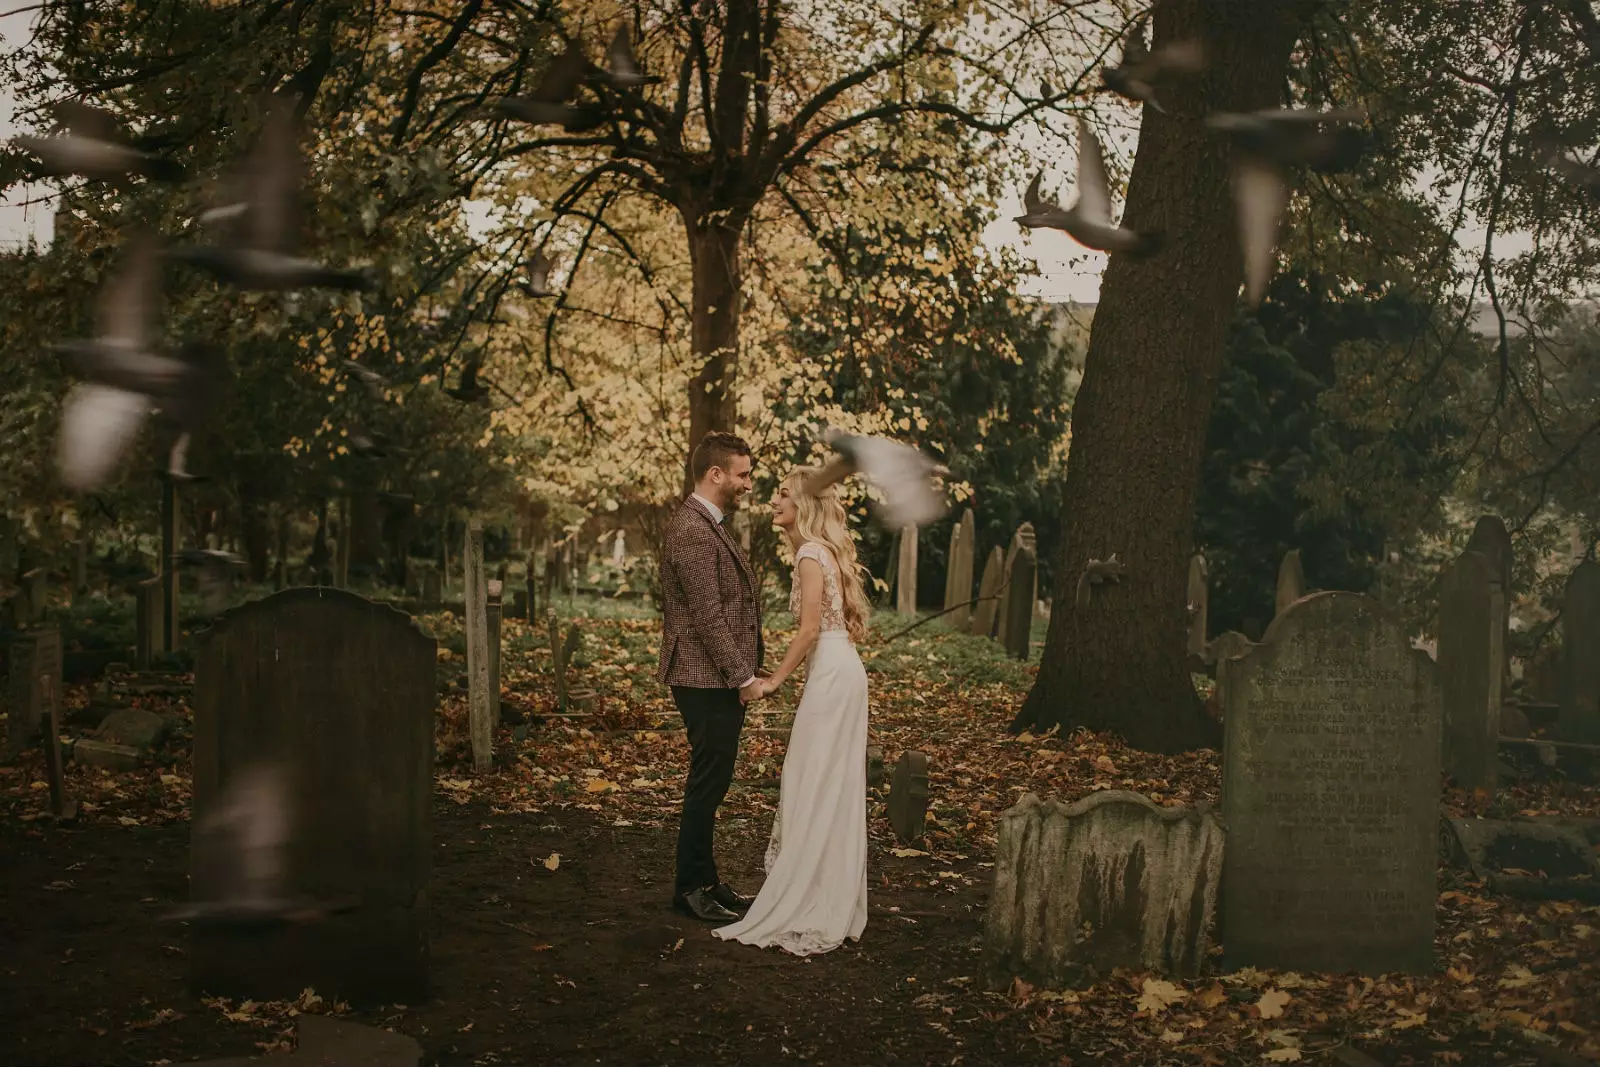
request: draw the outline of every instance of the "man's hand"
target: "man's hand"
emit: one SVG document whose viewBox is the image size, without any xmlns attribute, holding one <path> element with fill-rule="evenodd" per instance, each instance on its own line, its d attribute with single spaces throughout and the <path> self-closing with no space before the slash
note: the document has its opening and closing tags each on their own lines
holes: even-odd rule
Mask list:
<svg viewBox="0 0 1600 1067">
<path fill-rule="evenodd" d="M 741 703 L 747 705 L 766 696 L 766 688 L 762 679 L 758 677 L 739 690 Z"/>
<path fill-rule="evenodd" d="M 759 679 L 767 679 L 772 677 L 772 671 L 765 668 L 759 668 L 756 673 L 756 677 Z"/>
</svg>

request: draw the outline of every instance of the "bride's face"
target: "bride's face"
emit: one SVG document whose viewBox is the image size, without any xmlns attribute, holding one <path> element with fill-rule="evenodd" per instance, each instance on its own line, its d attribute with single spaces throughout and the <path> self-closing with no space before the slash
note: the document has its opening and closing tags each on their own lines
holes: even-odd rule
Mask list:
<svg viewBox="0 0 1600 1067">
<path fill-rule="evenodd" d="M 774 526 L 788 530 L 796 522 L 797 512 L 796 506 L 788 488 L 780 485 L 772 504 Z"/>
</svg>

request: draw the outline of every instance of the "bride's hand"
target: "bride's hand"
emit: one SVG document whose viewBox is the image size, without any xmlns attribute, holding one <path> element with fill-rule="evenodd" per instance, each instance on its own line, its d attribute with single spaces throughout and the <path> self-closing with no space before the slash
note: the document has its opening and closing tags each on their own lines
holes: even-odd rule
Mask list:
<svg viewBox="0 0 1600 1067">
<path fill-rule="evenodd" d="M 781 687 L 782 684 L 770 677 L 758 680 L 758 690 L 762 698 L 766 698 Z"/>
</svg>

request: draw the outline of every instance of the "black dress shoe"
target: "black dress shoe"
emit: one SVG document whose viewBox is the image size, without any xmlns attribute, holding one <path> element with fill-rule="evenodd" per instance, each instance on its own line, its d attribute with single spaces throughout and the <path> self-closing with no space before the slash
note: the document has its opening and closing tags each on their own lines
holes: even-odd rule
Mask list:
<svg viewBox="0 0 1600 1067">
<path fill-rule="evenodd" d="M 717 901 L 712 895 L 711 891 L 704 887 L 675 895 L 673 902 L 674 908 L 680 912 L 705 921 L 721 923 L 737 922 L 739 916 Z"/>
<path fill-rule="evenodd" d="M 726 883 L 719 883 L 708 891 L 711 898 L 717 903 L 729 910 L 741 914 L 748 911 L 754 902 L 754 898 L 741 895 L 734 890 Z"/>
</svg>

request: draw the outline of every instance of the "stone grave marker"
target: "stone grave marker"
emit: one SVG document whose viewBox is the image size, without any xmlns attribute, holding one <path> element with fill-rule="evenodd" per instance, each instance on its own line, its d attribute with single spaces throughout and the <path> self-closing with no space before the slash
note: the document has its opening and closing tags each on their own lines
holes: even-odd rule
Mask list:
<svg viewBox="0 0 1600 1067">
<path fill-rule="evenodd" d="M 7 753 L 13 757 L 25 750 L 48 729 L 53 714 L 59 721 L 63 662 L 60 632 L 54 625 L 17 633 L 12 637 L 9 649 L 7 739 Z"/>
<path fill-rule="evenodd" d="M 974 635 L 990 638 L 994 637 L 1003 579 L 1004 555 L 999 546 L 994 546 L 984 568 L 979 586 L 978 601 L 972 614 L 971 631 Z"/>
<path fill-rule="evenodd" d="M 1291 604 L 1305 595 L 1306 582 L 1299 549 L 1293 549 L 1286 553 L 1280 565 L 1278 574 L 1275 598 L 1275 614 L 1281 614 Z"/>
<path fill-rule="evenodd" d="M 489 580 L 486 611 L 489 670 L 490 717 L 495 729 L 499 728 L 501 721 L 501 629 L 503 610 L 502 594 L 503 590 L 503 580 Z"/>
<path fill-rule="evenodd" d="M 466 670 L 468 686 L 469 720 L 474 769 L 478 773 L 486 773 L 492 769 L 493 719 L 490 693 L 491 671 L 488 648 L 487 587 L 485 576 L 482 520 L 474 518 L 468 521 L 463 557 L 464 575 L 464 627 L 466 634 Z"/>
<path fill-rule="evenodd" d="M 315 900 L 356 902 L 354 907 L 310 924 L 267 927 L 204 924 L 191 928 L 191 981 L 196 992 L 259 999 L 292 999 L 309 985 L 330 1001 L 419 1003 L 428 992 L 429 931 L 428 898 L 436 666 L 434 641 L 403 612 L 330 587 L 291 589 L 233 608 L 197 636 L 194 694 L 194 825 L 203 825 L 226 802 L 230 786 L 265 760 L 287 767 L 286 892 Z M 190 889 L 196 903 L 219 899 L 215 836 L 195 836 Z"/>
<path fill-rule="evenodd" d="M 1229 965 L 1311 972 L 1425 973 L 1432 968 L 1441 716 L 1435 667 L 1412 648 L 1402 625 L 1369 596 L 1324 591 L 1294 602 L 1270 624 L 1261 644 L 1228 665 L 1226 686 L 1223 797 L 1228 836 L 1223 875 L 1223 940 Z"/>
<path fill-rule="evenodd" d="M 1600 563 L 1586 559 L 1575 568 L 1566 585 L 1562 616 L 1563 641 L 1560 659 L 1561 685 L 1559 729 L 1562 740 L 1590 744 L 1600 743 Z"/>
<path fill-rule="evenodd" d="M 1036 559 L 1033 545 L 1023 545 L 1011 564 L 1011 580 L 1004 599 L 1005 609 L 1006 651 L 1015 658 L 1026 661 L 1031 653 L 1031 625 L 1035 606 L 1032 594 L 1036 584 Z"/>
<path fill-rule="evenodd" d="M 897 609 L 901 615 L 915 615 L 917 611 L 917 594 L 918 526 L 909 523 L 903 530 L 900 538 L 896 585 Z"/>
<path fill-rule="evenodd" d="M 422 575 L 422 588 L 421 601 L 425 607 L 437 607 L 443 600 L 442 575 L 440 571 L 431 565 Z"/>
<path fill-rule="evenodd" d="M 40 679 L 45 691 L 45 715 L 41 723 L 41 728 L 52 817 L 62 820 L 76 819 L 78 811 L 77 802 L 66 796 L 61 738 L 61 712 L 59 691 L 55 679 L 45 673 Z"/>
<path fill-rule="evenodd" d="M 1442 703 L 1444 769 L 1460 788 L 1494 790 L 1498 782 L 1498 750 L 1504 673 L 1506 625 L 1505 602 L 1499 566 L 1482 552 L 1468 550 L 1444 573 L 1439 590 L 1437 661 Z"/>
<path fill-rule="evenodd" d="M 1207 656 L 1214 665 L 1215 691 L 1213 697 L 1216 707 L 1225 708 L 1229 664 L 1250 651 L 1255 646 L 1246 635 L 1237 631 L 1226 631 L 1208 644 Z"/>
<path fill-rule="evenodd" d="M 1207 955 L 1209 934 L 1222 870 L 1224 835 L 1221 824 L 1208 809 L 1160 807 L 1139 793 L 1102 790 L 1067 804 L 1043 801 L 1030 792 L 1004 814 L 999 825 L 994 886 L 985 918 L 984 957 L 987 985 L 1003 989 L 1016 977 L 1051 988 L 1086 984 L 1116 968 L 1190 976 L 1197 974 Z"/>
<path fill-rule="evenodd" d="M 1208 575 L 1204 557 L 1197 553 L 1190 559 L 1187 583 L 1187 595 L 1188 630 L 1187 651 L 1192 656 L 1204 656 L 1207 647 L 1208 633 Z"/>
<path fill-rule="evenodd" d="M 885 755 L 882 748 L 876 745 L 867 747 L 866 758 L 866 776 L 867 788 L 869 792 L 876 792 L 882 789 L 886 774 Z"/>
<path fill-rule="evenodd" d="M 140 670 L 149 670 L 155 657 L 165 652 L 164 637 L 164 624 L 163 585 L 161 577 L 154 577 L 137 583 L 135 590 L 135 624 L 136 628 L 135 667 Z"/>
<path fill-rule="evenodd" d="M 929 802 L 928 757 L 920 751 L 910 750 L 902 753 L 893 773 L 888 803 L 888 817 L 897 840 L 902 844 L 908 845 L 922 839 Z"/>
<path fill-rule="evenodd" d="M 960 521 L 952 529 L 950 549 L 947 562 L 947 578 L 945 608 L 948 613 L 948 626 L 958 630 L 965 630 L 968 625 L 971 609 L 975 543 L 976 539 L 975 520 L 971 508 L 966 508 Z"/>
<path fill-rule="evenodd" d="M 1502 590 L 1507 629 L 1509 627 L 1509 617 L 1513 591 L 1512 581 L 1514 556 L 1510 536 L 1503 521 L 1498 516 L 1482 516 L 1477 522 L 1464 550 L 1479 552 L 1487 558 L 1492 574 Z"/>
<path fill-rule="evenodd" d="M 996 630 L 997 638 L 1003 647 L 1009 650 L 1012 646 L 1010 641 L 1011 619 L 1008 607 L 1013 587 L 1017 584 L 1012 581 L 1014 564 L 1019 553 L 1025 547 L 1036 551 L 1036 539 L 1031 523 L 1023 522 L 1015 533 L 1005 555 L 1001 581 L 1001 598 L 997 607 Z M 1024 591 L 1031 609 L 1036 590 L 1031 588 Z"/>
</svg>

